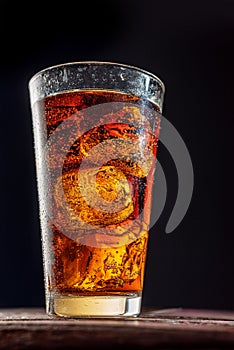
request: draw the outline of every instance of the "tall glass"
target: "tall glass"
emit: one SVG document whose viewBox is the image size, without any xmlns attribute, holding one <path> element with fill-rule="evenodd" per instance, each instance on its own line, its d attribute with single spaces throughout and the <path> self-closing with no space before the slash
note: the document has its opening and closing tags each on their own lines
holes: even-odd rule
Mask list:
<svg viewBox="0 0 234 350">
<path fill-rule="evenodd" d="M 68 317 L 95 316 L 136 316 L 140 313 L 150 217 L 152 189 L 164 91 L 164 85 L 156 76 L 138 68 L 121 64 L 102 62 L 74 62 L 50 67 L 38 73 L 31 79 L 29 84 L 34 136 L 44 267 L 46 303 L 47 314 Z"/>
</svg>

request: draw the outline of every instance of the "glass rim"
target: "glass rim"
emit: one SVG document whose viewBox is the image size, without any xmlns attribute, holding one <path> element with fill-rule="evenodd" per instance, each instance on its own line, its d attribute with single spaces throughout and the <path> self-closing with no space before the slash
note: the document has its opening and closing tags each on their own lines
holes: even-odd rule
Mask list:
<svg viewBox="0 0 234 350">
<path fill-rule="evenodd" d="M 117 66 L 125 68 L 131 70 L 138 71 L 138 72 L 146 75 L 149 76 L 157 81 L 161 86 L 163 94 L 165 93 L 165 85 L 161 79 L 156 75 L 142 68 L 132 65 L 123 63 L 107 61 L 102 61 L 90 60 L 92 61 L 86 60 L 88 61 L 79 61 L 69 62 L 53 65 L 46 68 L 42 69 L 33 75 L 30 79 L 28 84 L 30 88 L 30 86 L 38 77 L 44 73 L 54 69 L 67 66 L 84 65 L 90 65 L 94 64 L 99 65 L 104 65 Z"/>
</svg>

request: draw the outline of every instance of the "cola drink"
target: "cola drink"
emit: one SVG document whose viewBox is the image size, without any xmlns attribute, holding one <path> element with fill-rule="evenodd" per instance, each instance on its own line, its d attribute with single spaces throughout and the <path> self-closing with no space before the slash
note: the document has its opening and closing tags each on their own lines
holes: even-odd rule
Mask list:
<svg viewBox="0 0 234 350">
<path fill-rule="evenodd" d="M 47 314 L 54 316 L 71 317 L 94 316 L 137 316 L 140 312 L 149 232 L 153 184 L 160 124 L 160 115 L 162 108 L 164 92 L 164 86 L 160 79 L 152 74 L 135 67 L 115 63 L 90 61 L 68 63 L 47 68 L 34 75 L 29 83 L 36 165 L 44 270 L 46 306 Z"/>
</svg>

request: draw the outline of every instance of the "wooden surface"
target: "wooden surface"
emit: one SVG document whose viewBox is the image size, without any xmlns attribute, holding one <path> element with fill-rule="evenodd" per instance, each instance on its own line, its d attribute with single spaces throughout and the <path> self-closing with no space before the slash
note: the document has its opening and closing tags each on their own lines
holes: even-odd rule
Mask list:
<svg viewBox="0 0 234 350">
<path fill-rule="evenodd" d="M 95 349 L 178 349 L 234 349 L 234 312 L 198 310 L 176 309 L 145 311 L 137 318 L 114 318 L 103 319 L 97 318 L 73 319 L 49 318 L 43 309 L 0 309 L 0 349 Z"/>
</svg>

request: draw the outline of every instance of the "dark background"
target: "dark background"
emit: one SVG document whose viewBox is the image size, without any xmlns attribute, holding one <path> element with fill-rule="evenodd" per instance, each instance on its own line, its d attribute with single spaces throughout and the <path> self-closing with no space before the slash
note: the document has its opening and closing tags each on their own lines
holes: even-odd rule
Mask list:
<svg viewBox="0 0 234 350">
<path fill-rule="evenodd" d="M 0 254 L 0 307 L 37 306 L 44 305 L 43 279 L 40 240 L 30 107 L 27 84 L 32 75 L 38 71 L 51 65 L 72 61 L 91 60 L 114 61 L 134 65 L 155 73 L 165 82 L 166 90 L 164 116 L 171 121 L 185 141 L 193 163 L 195 179 L 193 198 L 185 218 L 172 234 L 165 234 L 165 227 L 171 212 L 177 189 L 176 171 L 172 160 L 164 147 L 159 147 L 159 157 L 168 181 L 168 199 L 162 215 L 151 232 L 143 302 L 143 306 L 162 307 L 183 307 L 223 309 L 234 309 L 234 277 L 233 188 L 233 157 L 234 135 L 233 129 L 234 71 L 234 0 L 199 1 L 137 0 L 62 2 L 41 0 L 39 3 L 0 1 L 0 113 L 1 117 L 0 132 L 0 230 L 1 237 Z"/>
</svg>

